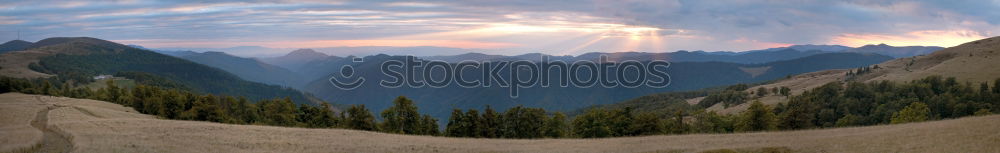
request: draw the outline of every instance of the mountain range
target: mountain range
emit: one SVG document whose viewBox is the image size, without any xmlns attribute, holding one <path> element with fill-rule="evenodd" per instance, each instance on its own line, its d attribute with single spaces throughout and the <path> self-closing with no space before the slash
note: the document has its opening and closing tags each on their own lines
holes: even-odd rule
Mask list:
<svg viewBox="0 0 1000 153">
<path fill-rule="evenodd" d="M 795 59 L 757 64 L 747 64 L 720 62 L 673 62 L 666 71 L 670 76 L 671 84 L 663 89 L 643 86 L 635 88 L 617 87 L 608 88 L 602 87 L 561 87 L 557 86 L 543 87 L 534 86 L 521 89 L 517 98 L 510 97 L 508 88 L 498 86 L 466 88 L 455 85 L 440 88 L 428 87 L 385 87 L 378 85 L 378 80 L 393 80 L 382 73 L 380 66 L 386 60 L 403 60 L 414 57 L 381 55 L 363 57 L 363 62 L 340 62 L 353 66 L 353 75 L 359 75 L 367 80 L 366 85 L 348 91 L 332 86 L 326 77 L 317 78 L 306 85 L 303 90 L 314 93 L 321 99 L 342 104 L 364 104 L 373 110 L 379 111 L 390 106 L 393 99 L 398 96 L 405 96 L 414 100 L 422 112 L 440 118 L 446 118 L 453 108 L 465 109 L 474 108 L 481 108 L 488 105 L 498 109 L 505 109 L 516 106 L 539 107 L 547 110 L 566 111 L 594 105 L 612 103 L 650 94 L 671 91 L 690 90 L 741 83 L 752 83 L 782 78 L 789 75 L 828 69 L 850 68 L 873 64 L 893 59 L 892 57 L 877 54 L 861 53 L 836 53 L 824 53 Z M 333 73 L 325 76 L 340 75 L 339 67 L 328 67 Z M 507 70 L 501 70 L 501 77 L 506 80 L 512 80 Z M 479 78 L 483 75 L 479 73 L 465 73 L 466 78 Z M 419 71 L 415 76 L 423 76 Z M 471 69 L 472 72 L 476 72 L 480 69 Z"/>
<path fill-rule="evenodd" d="M 595 52 L 572 56 L 558 56 L 535 53 L 512 56 L 469 53 L 446 56 L 405 56 L 381 54 L 361 57 L 349 56 L 331 56 L 313 49 L 298 49 L 283 56 L 264 58 L 247 58 L 220 52 L 169 51 L 156 50 L 159 54 L 150 54 L 143 46 L 126 46 L 91 38 L 52 38 L 57 40 L 66 39 L 74 41 L 57 41 L 45 40 L 28 44 L 27 50 L 44 50 L 38 47 L 59 44 L 84 44 L 57 51 L 55 58 L 39 55 L 40 63 L 57 63 L 43 65 L 52 71 L 67 71 L 88 74 L 97 74 L 128 70 L 144 70 L 204 91 L 233 94 L 245 94 L 258 91 L 244 91 L 238 92 L 218 90 L 199 84 L 222 78 L 245 80 L 278 86 L 291 87 L 313 94 L 319 99 L 340 104 L 365 104 L 377 112 L 388 107 L 392 99 L 398 96 L 406 96 L 416 101 L 422 112 L 444 119 L 453 108 L 480 108 L 488 105 L 498 109 L 504 109 L 519 105 L 544 108 L 548 110 L 568 111 L 594 105 L 608 104 L 646 95 L 671 91 L 682 91 L 744 83 L 753 83 L 777 79 L 796 74 L 831 69 L 853 68 L 883 62 L 895 58 L 881 54 L 900 56 L 924 54 L 941 48 L 935 47 L 895 47 L 884 45 L 872 45 L 855 48 L 833 45 L 803 45 L 739 52 L 682 51 L 665 53 L 628 52 L 606 53 Z M 419 60 L 435 60 L 453 63 L 464 61 L 493 62 L 523 60 L 537 62 L 544 56 L 551 60 L 568 61 L 595 61 L 604 55 L 613 61 L 633 60 L 647 62 L 653 60 L 664 60 L 672 63 L 666 71 L 672 80 L 670 86 L 663 88 L 637 87 L 639 88 L 531 87 L 522 89 L 518 98 L 511 98 L 507 88 L 497 87 L 464 88 L 455 86 L 439 88 L 417 88 L 411 87 L 389 88 L 379 86 L 374 83 L 352 90 L 343 90 L 332 86 L 329 82 L 329 76 L 339 75 L 343 66 L 351 65 L 354 71 L 369 80 L 387 80 L 379 68 L 384 61 L 411 58 Z M 199 77 L 179 75 L 174 72 L 160 72 L 149 69 L 171 69 L 161 66 L 167 63 L 145 63 L 134 60 L 122 60 L 132 56 L 151 58 L 145 62 L 155 61 L 192 62 L 184 65 L 196 68 L 206 74 L 220 74 Z M 123 68 L 114 64 L 92 67 L 80 60 L 101 61 L 112 59 L 133 62 L 128 65 L 144 65 L 139 68 Z M 98 44 L 96 49 L 110 48 L 111 52 L 88 53 L 87 49 L 94 49 L 93 44 Z M 10 42 L 0 47 L 16 48 L 20 42 Z M 83 50 L 83 54 L 70 56 L 61 54 L 73 54 L 75 50 Z M 296 99 L 312 99 L 305 96 Z M 511 79 L 504 73 L 504 79 Z M 361 62 L 356 62 L 354 58 L 359 58 Z M 479 74 L 470 74 L 474 78 Z"/>
<path fill-rule="evenodd" d="M 128 74 L 139 77 L 133 78 L 125 77 L 140 82 L 147 82 L 151 80 L 156 80 L 155 84 L 161 84 L 180 85 L 182 89 L 191 90 L 195 92 L 221 95 L 240 96 L 253 100 L 280 98 L 290 98 L 299 103 L 306 104 L 315 104 L 322 102 L 303 92 L 288 88 L 244 80 L 239 76 L 229 73 L 235 70 L 225 64 L 208 63 L 228 69 L 225 70 L 179 58 L 99 39 L 87 37 L 56 37 L 41 40 L 30 45 L 22 50 L 0 54 L 0 62 L 2 74 L 6 76 L 24 78 L 36 78 L 56 76 L 60 79 L 71 79 L 84 82 L 91 81 L 92 76 L 111 74 L 115 75 Z M 196 56 L 191 56 L 192 59 L 211 59 L 205 61 L 220 60 L 228 62 L 240 62 L 239 58 L 228 58 L 220 53 L 203 53 Z M 168 86 L 172 88 L 177 86 Z"/>
</svg>

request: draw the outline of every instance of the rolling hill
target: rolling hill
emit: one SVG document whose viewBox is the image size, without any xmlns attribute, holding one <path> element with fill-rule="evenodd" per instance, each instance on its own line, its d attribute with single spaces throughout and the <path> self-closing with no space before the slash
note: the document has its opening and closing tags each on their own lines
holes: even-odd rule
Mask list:
<svg viewBox="0 0 1000 153">
<path fill-rule="evenodd" d="M 861 47 L 845 50 L 844 52 L 872 53 L 887 55 L 896 58 L 913 57 L 911 56 L 924 55 L 939 50 L 943 49 L 942 47 L 930 46 L 903 46 L 897 47 L 891 46 L 884 44 L 879 44 L 877 45 L 866 45 Z"/>
<path fill-rule="evenodd" d="M 247 81 L 225 71 L 186 60 L 95 38 L 83 37 L 57 37 L 42 40 L 32 44 L 27 50 L 0 54 L 0 61 L 4 68 L 2 74 L 6 76 L 25 78 L 49 77 L 55 75 L 64 78 L 70 78 L 86 82 L 93 76 L 104 74 L 115 74 L 121 72 L 141 72 L 155 75 L 189 87 L 196 92 L 224 95 L 243 96 L 254 100 L 289 97 L 297 102 L 312 104 L 318 102 L 302 92 L 287 88 Z"/>
<path fill-rule="evenodd" d="M 805 91 L 819 87 L 827 83 L 841 81 L 873 82 L 878 81 L 907 82 L 932 76 L 953 77 L 960 81 L 973 83 L 980 82 L 990 82 L 1000 76 L 1000 68 L 995 66 L 1000 64 L 1000 37 L 992 37 L 938 50 L 928 54 L 896 59 L 866 66 L 864 67 L 873 67 L 877 65 L 879 69 L 874 69 L 870 72 L 848 77 L 847 72 L 857 72 L 853 69 L 838 69 L 819 71 L 801 74 L 772 82 L 751 87 L 744 91 L 749 93 L 758 88 L 764 88 L 789 87 L 792 95 L 798 95 Z M 749 107 L 749 102 L 741 105 L 725 108 L 715 105 L 707 110 L 727 114 L 739 113 Z M 786 102 L 787 98 L 778 94 L 759 98 L 763 103 L 773 105 Z M 701 97 L 688 99 L 688 101 L 698 101 Z"/>
<path fill-rule="evenodd" d="M 3 53 L 13 51 L 18 51 L 26 49 L 33 44 L 30 42 L 25 41 L 21 40 L 11 40 L 13 41 L 9 41 L 2 44 L 0 44 L 0 53 Z"/>
</svg>

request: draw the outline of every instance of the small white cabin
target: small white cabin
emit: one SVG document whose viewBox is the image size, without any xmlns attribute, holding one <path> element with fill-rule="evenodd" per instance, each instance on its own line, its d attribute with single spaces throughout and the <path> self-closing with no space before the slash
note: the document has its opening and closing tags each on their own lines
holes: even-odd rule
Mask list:
<svg viewBox="0 0 1000 153">
<path fill-rule="evenodd" d="M 99 76 L 94 76 L 93 79 L 96 80 L 100 80 L 112 78 L 114 77 L 111 75 L 97 75 Z"/>
</svg>

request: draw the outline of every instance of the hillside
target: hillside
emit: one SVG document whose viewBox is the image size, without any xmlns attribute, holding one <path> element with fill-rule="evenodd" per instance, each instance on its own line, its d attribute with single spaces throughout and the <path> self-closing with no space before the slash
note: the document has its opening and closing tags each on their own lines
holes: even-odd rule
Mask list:
<svg viewBox="0 0 1000 153">
<path fill-rule="evenodd" d="M 2 44 L 0 44 L 0 53 L 3 53 L 13 51 L 18 51 L 26 49 L 33 43 L 21 40 L 11 40 L 13 41 L 9 41 Z"/>
<path fill-rule="evenodd" d="M 792 95 L 798 95 L 804 91 L 816 88 L 830 82 L 850 80 L 851 81 L 867 82 L 882 81 L 905 82 L 924 78 L 930 76 L 954 77 L 958 80 L 970 82 L 990 82 L 1000 75 L 1000 67 L 995 67 L 1000 64 L 1000 37 L 994 37 L 966 43 L 958 46 L 941 49 L 929 54 L 905 58 L 900 58 L 868 66 L 877 65 L 879 68 L 860 75 L 848 77 L 846 73 L 857 70 L 842 69 L 838 70 L 829 70 L 807 73 L 776 81 L 772 83 L 751 87 L 744 92 L 751 92 L 758 88 L 790 87 Z M 716 106 L 708 109 L 725 114 L 737 113 L 747 108 L 749 104 L 744 104 L 738 106 L 726 108 Z M 766 104 L 778 104 L 788 100 L 783 96 L 771 95 L 759 99 Z"/>
<path fill-rule="evenodd" d="M 891 46 L 884 44 L 879 44 L 877 45 L 866 45 L 861 47 L 845 50 L 843 51 L 846 52 L 869 53 L 873 53 L 891 56 L 895 58 L 901 58 L 927 54 L 944 48 L 940 47 L 932 46 L 901 46 L 897 47 Z"/>
<path fill-rule="evenodd" d="M 281 67 L 261 62 L 255 59 L 238 57 L 221 52 L 215 52 L 193 53 L 186 54 L 178 57 L 201 64 L 210 66 L 221 69 L 236 75 L 245 80 L 263 83 L 272 85 L 276 85 L 297 88 L 303 84 L 303 79 L 299 74 Z"/>
<path fill-rule="evenodd" d="M 121 72 L 142 72 L 152 74 L 181 84 L 188 87 L 197 92 L 225 95 L 242 96 L 255 100 L 288 97 L 300 103 L 314 103 L 304 94 L 296 90 L 247 81 L 225 71 L 182 59 L 99 39 L 84 37 L 59 37 L 45 39 L 35 43 L 28 50 L 0 54 L 0 60 L 5 76 L 28 78 L 48 77 L 53 75 L 57 75 L 65 79 L 74 79 L 85 83 L 90 81 L 91 77 L 103 74 L 115 74 Z"/>
<path fill-rule="evenodd" d="M 560 87 L 556 85 L 549 87 L 534 86 L 521 89 L 519 97 L 513 99 L 509 94 L 508 88 L 499 86 L 466 88 L 455 85 L 440 88 L 403 86 L 398 88 L 390 88 L 377 85 L 379 80 L 392 80 L 380 71 L 381 62 L 389 60 L 403 60 L 407 57 L 383 55 L 363 57 L 364 62 L 356 63 L 350 62 L 357 74 L 367 79 L 366 84 L 354 90 L 343 90 L 332 86 L 326 78 L 320 78 L 312 81 L 303 89 L 327 101 L 333 101 L 343 104 L 365 104 L 374 111 L 378 112 L 388 107 L 392 98 L 402 95 L 413 99 L 421 109 L 421 113 L 426 113 L 438 118 L 447 118 L 453 108 L 466 109 L 480 109 L 488 105 L 501 110 L 520 105 L 543 108 L 547 110 L 566 112 L 594 105 L 610 103 L 634 98 L 645 95 L 670 91 L 691 90 L 719 86 L 766 81 L 780 78 L 790 75 L 827 69 L 850 68 L 882 62 L 891 59 L 891 57 L 874 54 L 844 53 L 825 53 L 793 60 L 756 64 L 743 64 L 716 62 L 674 62 L 665 70 L 670 76 L 671 84 L 664 88 L 655 88 L 644 86 L 629 88 L 619 86 L 610 88 L 600 87 Z M 467 78 L 481 78 L 483 73 L 462 73 Z M 509 69 L 502 69 L 500 76 L 510 81 Z M 339 66 L 325 70 L 330 72 L 339 72 Z M 480 69 L 471 68 L 466 71 L 481 72 Z M 552 77 L 550 82 L 559 82 L 558 78 Z M 323 76 L 340 75 L 333 73 Z M 415 76 L 423 76 L 419 71 Z M 608 77 L 614 79 L 614 75 Z"/>
<path fill-rule="evenodd" d="M 723 134 L 703 134 L 590 139 L 537 139 L 531 140 L 455 138 L 401 135 L 338 129 L 315 129 L 226 124 L 158 119 L 148 115 L 139 114 L 127 107 L 100 101 L 10 93 L 0 94 L 0 130 L 0 142 L 11 142 L 0 144 L 0 153 L 15 150 L 31 152 L 40 150 L 86 152 L 319 152 L 708 152 L 737 151 L 760 152 L 772 151 L 791 152 L 1000 152 L 1000 146 L 995 145 L 1000 137 L 1000 115 L 906 124 L 796 131 Z"/>
</svg>

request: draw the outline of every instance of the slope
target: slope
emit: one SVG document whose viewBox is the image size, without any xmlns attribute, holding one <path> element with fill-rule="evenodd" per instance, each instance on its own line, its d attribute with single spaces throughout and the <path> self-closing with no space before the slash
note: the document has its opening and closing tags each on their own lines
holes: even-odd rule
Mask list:
<svg viewBox="0 0 1000 153">
<path fill-rule="evenodd" d="M 261 62 L 255 59 L 238 57 L 221 52 L 215 52 L 193 53 L 188 54 L 179 57 L 188 60 L 201 64 L 210 66 L 221 69 L 236 75 L 245 80 L 269 84 L 296 88 L 304 84 L 303 78 L 297 73 L 291 71 L 284 68 Z"/>
<path fill-rule="evenodd" d="M 990 82 L 1000 75 L 1000 67 L 995 67 L 1000 64 L 1000 37 L 993 37 L 962 44 L 958 46 L 941 49 L 929 54 L 896 59 L 868 66 L 873 69 L 869 72 L 848 77 L 847 72 L 857 72 L 856 70 L 846 69 L 821 71 L 802 74 L 773 82 L 749 88 L 746 93 L 759 88 L 789 87 L 793 96 L 830 82 L 839 81 L 855 81 L 864 82 L 881 81 L 906 82 L 931 76 L 954 77 L 958 80 L 973 82 Z M 745 109 L 750 104 L 745 104 L 728 108 L 716 107 L 708 109 L 726 114 L 736 113 Z M 764 104 L 777 104 L 787 101 L 784 96 L 773 95 L 759 98 Z M 877 64 L 878 68 L 874 68 Z"/>
<path fill-rule="evenodd" d="M 895 58 L 901 58 L 927 54 L 944 48 L 940 47 L 932 46 L 901 46 L 897 47 L 891 46 L 884 44 L 880 44 L 876 45 L 866 45 L 861 47 L 845 50 L 845 52 L 871 53 L 881 54 L 891 56 Z"/>
<path fill-rule="evenodd" d="M 90 81 L 91 77 L 101 74 L 115 74 L 119 72 L 144 72 L 168 79 L 192 88 L 195 92 L 200 92 L 224 95 L 241 96 L 256 100 L 285 97 L 289 97 L 300 103 L 314 103 L 304 94 L 296 90 L 247 81 L 227 72 L 214 68 L 182 59 L 161 54 L 146 50 L 137 49 L 113 42 L 87 37 L 59 37 L 45 39 L 33 44 L 28 50 L 8 53 L 0 55 L 4 66 L 10 65 L 17 66 L 18 73 L 6 73 L 6 66 L 3 75 L 17 77 L 35 78 L 40 77 L 47 77 L 53 74 L 63 78 L 73 79 L 85 83 Z M 50 74 L 34 75 L 35 71 L 45 72 Z M 31 72 L 22 72 L 26 70 Z"/>
</svg>

